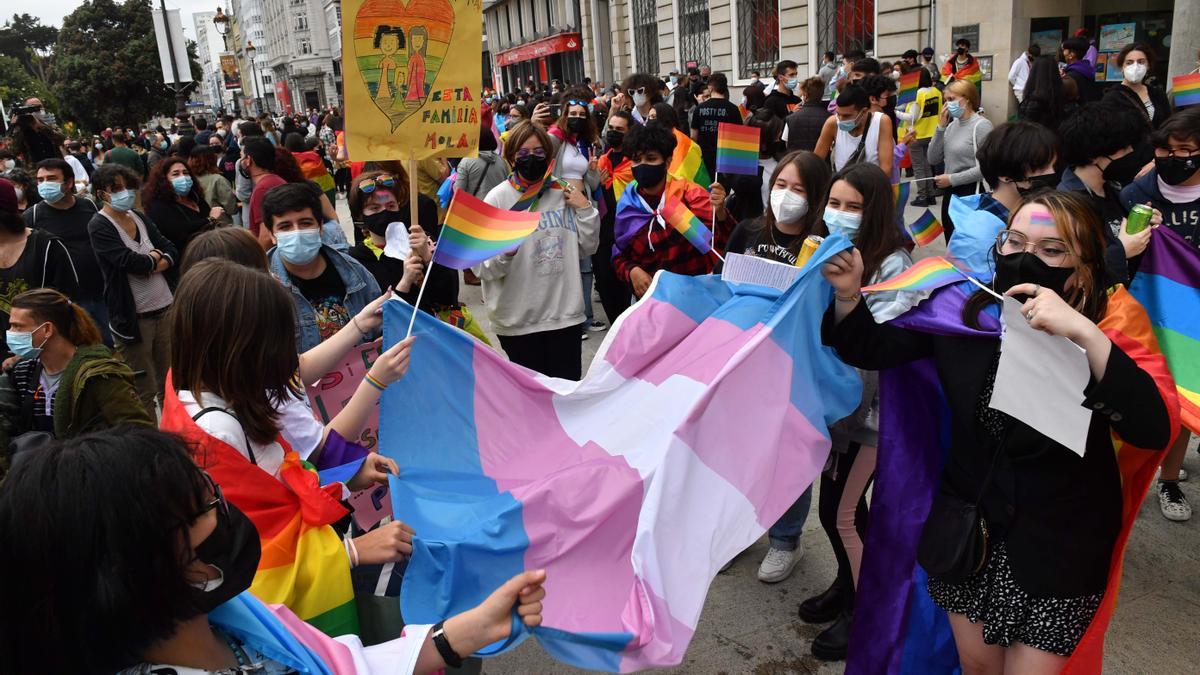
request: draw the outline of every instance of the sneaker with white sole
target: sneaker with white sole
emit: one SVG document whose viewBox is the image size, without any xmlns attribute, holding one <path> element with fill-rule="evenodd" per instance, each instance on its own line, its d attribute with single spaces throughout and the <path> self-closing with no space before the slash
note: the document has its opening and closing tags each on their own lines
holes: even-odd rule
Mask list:
<svg viewBox="0 0 1200 675">
<path fill-rule="evenodd" d="M 593 320 L 586 323 L 585 326 L 586 331 L 591 332 L 598 332 L 603 331 L 607 328 L 607 324 L 601 321 L 597 320 Z"/>
<path fill-rule="evenodd" d="M 1164 517 L 1172 521 L 1180 522 L 1189 520 L 1192 514 L 1191 508 L 1177 481 L 1158 481 L 1160 509 Z"/>
<path fill-rule="evenodd" d="M 760 581 L 767 583 L 776 583 L 784 580 L 790 576 L 796 565 L 803 556 L 803 551 L 799 548 L 792 551 L 785 551 L 772 547 L 768 551 L 759 568 L 757 576 Z"/>
<path fill-rule="evenodd" d="M 1189 474 L 1186 469 L 1181 467 L 1178 472 L 1178 482 L 1185 482 L 1189 479 Z M 1161 480 L 1162 471 L 1160 466 L 1160 470 L 1158 475 L 1160 480 Z"/>
</svg>

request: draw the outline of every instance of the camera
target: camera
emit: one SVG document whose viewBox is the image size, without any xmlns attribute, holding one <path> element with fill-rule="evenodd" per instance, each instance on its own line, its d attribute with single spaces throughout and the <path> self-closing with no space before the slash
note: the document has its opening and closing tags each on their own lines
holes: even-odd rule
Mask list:
<svg viewBox="0 0 1200 675">
<path fill-rule="evenodd" d="M 17 116 L 26 115 L 32 115 L 39 112 L 43 109 L 41 105 L 32 105 L 20 104 L 12 108 L 12 113 Z"/>
</svg>

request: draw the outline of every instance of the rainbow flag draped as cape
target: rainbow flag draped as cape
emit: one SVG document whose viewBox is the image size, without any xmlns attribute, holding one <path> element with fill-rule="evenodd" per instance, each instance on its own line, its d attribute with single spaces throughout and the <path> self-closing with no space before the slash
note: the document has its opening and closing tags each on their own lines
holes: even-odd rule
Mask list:
<svg viewBox="0 0 1200 675">
<path fill-rule="evenodd" d="M 335 182 L 319 155 L 312 151 L 306 151 L 292 154 L 297 161 L 305 178 L 314 182 L 321 188 L 322 192 L 327 192 L 335 189 Z"/>
<path fill-rule="evenodd" d="M 850 675 L 889 673 L 953 673 L 959 667 L 957 653 L 946 615 L 932 603 L 926 589 L 926 574 L 916 561 L 916 546 L 939 484 L 949 436 L 950 415 L 932 357 L 880 372 L 880 413 L 878 459 L 872 504 L 872 521 L 866 537 L 846 671 Z M 1113 438 L 1122 480 L 1123 523 L 1113 550 L 1107 587 L 1100 606 L 1063 673 L 1098 673 L 1102 671 L 1103 639 L 1115 606 L 1125 548 L 1136 516 L 1162 456 L 1162 452 L 1139 449 Z M 1154 379 L 1171 415 L 1172 437 L 1178 428 L 1178 408 L 1173 382 L 1142 307 L 1119 285 L 1110 295 L 1107 314 L 1098 326 Z M 893 325 L 937 334 L 987 338 L 1000 336 L 999 322 L 990 314 L 982 314 L 982 330 L 966 328 L 959 317 L 968 292 L 959 284 L 944 288 L 906 314 L 894 320 Z"/>
<path fill-rule="evenodd" d="M 956 79 L 969 81 L 977 87 L 981 87 L 982 78 L 982 74 L 978 63 L 978 59 L 972 56 L 970 62 L 960 67 L 955 71 L 955 59 L 953 56 L 942 66 L 942 80 L 944 84 Z"/>
<path fill-rule="evenodd" d="M 1184 425 L 1193 432 L 1200 434 L 1200 252 L 1172 230 L 1158 227 L 1154 232 L 1129 290 L 1146 309 L 1156 338 L 1166 358 L 1177 387 Z"/>
<path fill-rule="evenodd" d="M 1174 77 L 1172 81 L 1172 88 L 1171 92 L 1174 98 L 1174 104 L 1176 108 L 1180 108 L 1191 105 L 1200 104 L 1200 73 L 1194 73 Z"/>
<path fill-rule="evenodd" d="M 439 264 L 455 269 L 467 269 L 491 258 L 514 249 L 537 228 L 542 213 L 534 211 L 512 211 L 494 207 L 462 190 L 456 190 L 450 204 L 434 255 Z"/>
<path fill-rule="evenodd" d="M 604 188 L 612 188 L 615 201 L 619 201 L 627 185 L 633 181 L 632 172 L 632 161 L 627 157 L 622 157 L 622 161 L 614 168 L 611 163 L 611 151 L 605 153 L 598 158 L 598 168 L 608 170 L 609 176 L 603 183 Z"/>
<path fill-rule="evenodd" d="M 253 522 L 260 535 L 262 554 L 250 591 L 265 603 L 285 605 L 301 618 L 331 636 L 358 633 L 358 618 L 351 584 L 349 559 L 340 538 L 331 526 L 349 513 L 341 503 L 343 484 L 319 485 L 317 473 L 306 466 L 280 436 L 278 440 L 285 450 L 285 457 L 277 478 L 256 467 L 236 449 L 203 431 L 186 411 L 175 392 L 169 374 L 160 428 L 180 435 L 192 450 L 194 459 L 221 487 L 223 494 Z"/>
<path fill-rule="evenodd" d="M 700 146 L 676 128 L 673 132 L 676 140 L 676 145 L 668 169 L 669 175 L 674 178 L 689 181 L 707 189 L 712 181 L 704 164 Z"/>
</svg>

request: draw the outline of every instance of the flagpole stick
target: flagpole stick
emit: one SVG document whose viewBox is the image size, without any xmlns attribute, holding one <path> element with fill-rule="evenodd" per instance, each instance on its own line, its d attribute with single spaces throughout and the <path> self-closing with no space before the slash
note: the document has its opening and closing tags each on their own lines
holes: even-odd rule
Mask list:
<svg viewBox="0 0 1200 675">
<path fill-rule="evenodd" d="M 1002 303 L 1003 303 L 1003 296 L 1002 296 L 973 277 L 969 275 L 963 274 L 964 277 L 982 290 L 988 293 Z"/>
<path fill-rule="evenodd" d="M 417 314 L 418 314 L 421 301 L 425 289 L 429 279 L 432 265 L 432 257 L 429 266 L 424 275 L 422 283 L 420 287 L 416 302 L 413 307 L 413 311 L 406 334 L 405 339 L 411 336 Z"/>
<path fill-rule="evenodd" d="M 410 150 L 408 165 L 410 218 L 409 229 L 417 224 L 419 198 L 417 176 L 417 162 L 415 158 L 415 150 Z M 425 288 L 431 274 L 433 258 L 436 254 L 436 248 L 425 271 L 416 302 L 413 307 L 413 311 L 406 334 L 405 339 L 411 336 Z"/>
</svg>

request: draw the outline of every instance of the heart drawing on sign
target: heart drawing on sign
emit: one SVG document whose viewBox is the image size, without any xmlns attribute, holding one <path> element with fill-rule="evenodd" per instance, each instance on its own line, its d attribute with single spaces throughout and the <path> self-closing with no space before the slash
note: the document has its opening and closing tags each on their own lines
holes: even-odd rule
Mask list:
<svg viewBox="0 0 1200 675">
<path fill-rule="evenodd" d="M 446 57 L 454 25 L 454 12 L 447 0 L 367 0 L 360 7 L 355 17 L 353 50 L 360 74 L 376 107 L 390 119 L 392 132 L 407 118 L 423 106 Z"/>
</svg>

